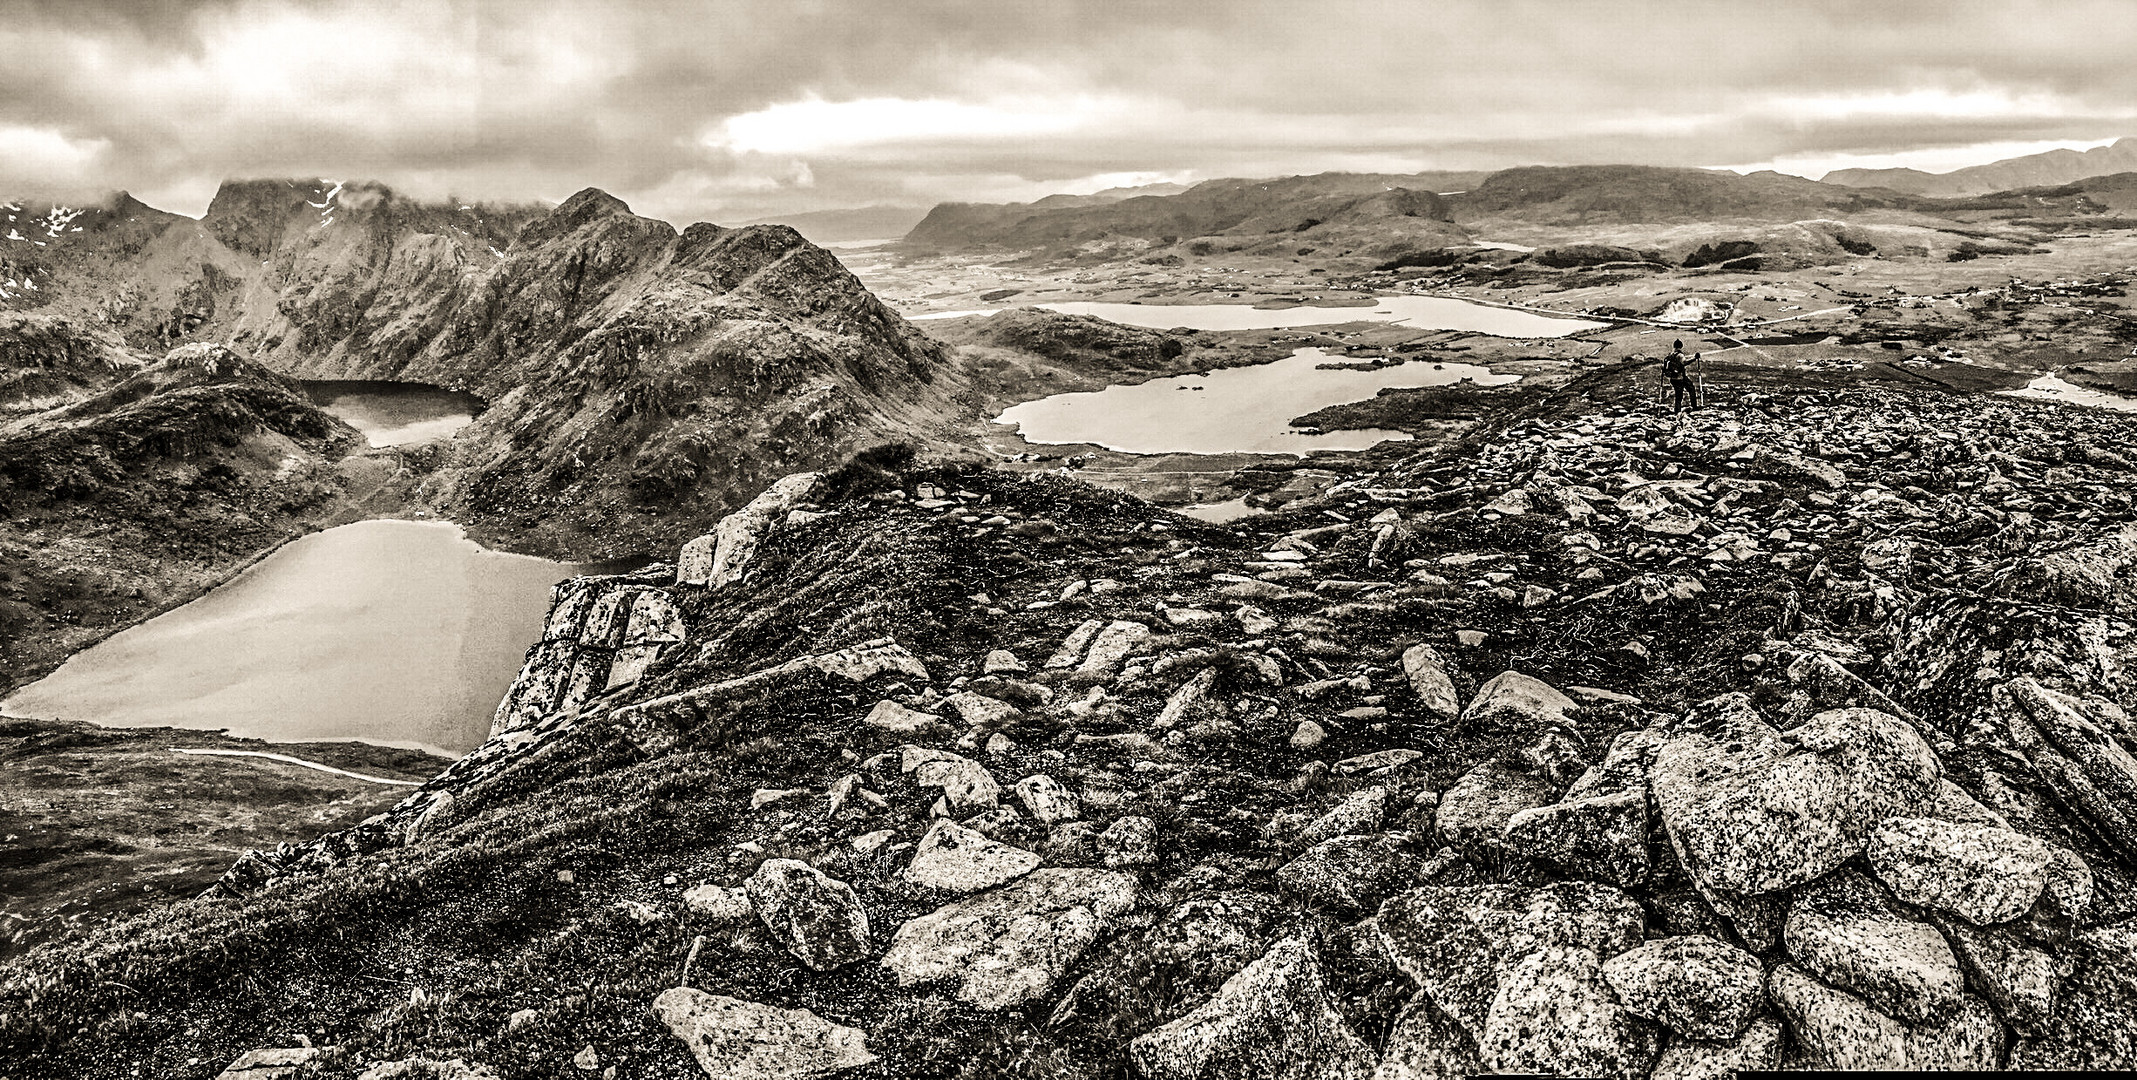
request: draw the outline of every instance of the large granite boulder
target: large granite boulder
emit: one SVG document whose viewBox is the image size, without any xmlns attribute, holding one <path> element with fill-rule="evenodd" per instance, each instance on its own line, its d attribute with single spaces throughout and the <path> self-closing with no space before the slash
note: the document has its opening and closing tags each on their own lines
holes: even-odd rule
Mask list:
<svg viewBox="0 0 2137 1080">
<path fill-rule="evenodd" d="M 1480 1057 L 1473 1037 L 1435 1005 L 1429 995 L 1421 992 L 1413 995 L 1397 1016 L 1372 1080 L 1460 1080 L 1491 1071 Z"/>
<path fill-rule="evenodd" d="M 997 841 L 948 819 L 938 819 L 921 839 L 903 876 L 910 883 L 964 895 L 999 885 L 1037 868 L 1045 860 L 1033 852 Z"/>
<path fill-rule="evenodd" d="M 1542 729 L 1568 725 L 1567 711 L 1576 707 L 1574 701 L 1547 683 L 1521 672 L 1509 670 L 1501 673 L 1482 685 L 1460 716 L 1461 726 L 1468 731 L 1527 737 Z"/>
<path fill-rule="evenodd" d="M 1720 1042 L 1734 1040 L 1744 1032 L 1763 996 L 1763 972 L 1757 958 L 1733 946 L 1700 934 L 1655 939 L 1609 959 L 1603 966 L 1604 976 L 1627 1010 L 1640 1017 L 1658 1022 L 1685 1038 Z"/>
<path fill-rule="evenodd" d="M 1605 960 L 1639 945 L 1643 935 L 1645 914 L 1636 902 L 1611 887 L 1582 882 L 1560 882 L 1538 888 L 1498 885 L 1454 887 L 1427 886 L 1396 896 L 1382 905 L 1375 921 L 1391 959 L 1443 1011 L 1474 1037 L 1480 1037 L 1503 973 L 1527 955 L 1555 947 L 1582 948 Z"/>
<path fill-rule="evenodd" d="M 1414 851 L 1409 834 L 1342 835 L 1320 842 L 1277 871 L 1278 886 L 1304 902 L 1348 915 L 1377 909 L 1385 899 L 1419 884 L 1439 863 Z"/>
<path fill-rule="evenodd" d="M 1803 884 L 1825 875 L 1861 851 L 1873 826 L 1933 796 L 1940 773 L 1939 759 L 1909 724 L 1895 717 L 1861 708 L 1822 713 L 1784 735 L 1760 720 L 1745 695 L 1733 694 L 1704 703 L 1686 716 L 1657 751 L 1650 778 L 1654 799 L 1679 860 L 1704 894 L 1754 896 Z"/>
<path fill-rule="evenodd" d="M 1843 871 L 1807 890 L 1790 910 L 1784 934 L 1789 954 L 1797 963 L 1827 983 L 1857 995 L 1881 1011 L 1911 1024 L 1932 1024 L 1947 1018 L 1958 1008 L 1964 979 L 1955 957 L 1936 927 L 1903 916 L 1871 881 L 1852 871 Z"/>
<path fill-rule="evenodd" d="M 1783 1035 L 1782 1026 L 1772 1020 L 1758 1019 L 1751 1022 L 1742 1035 L 1732 1041 L 1719 1043 L 1685 1039 L 1673 1039 L 1663 1048 L 1649 1080 L 1733 1080 L 1738 1073 L 1776 1070 L 1780 1066 Z"/>
<path fill-rule="evenodd" d="M 1866 851 L 1872 871 L 1899 898 L 1911 904 L 1949 912 L 1977 924 L 2003 923 L 2019 917 L 2035 905 L 2055 863 L 2055 851 L 2049 844 L 2008 829 L 1903 816 L 1882 822 L 1872 833 Z"/>
<path fill-rule="evenodd" d="M 1597 954 L 1585 948 L 1552 946 L 1525 956 L 1501 978 L 1478 1042 L 1482 1057 L 1496 1072 L 1592 1077 L 1645 1078 L 1660 1048 L 1660 1030 L 1627 1010 L 1609 988 Z"/>
<path fill-rule="evenodd" d="M 1769 975 L 1768 990 L 1811 1068 L 1830 1069 L 1932 1071 L 1985 1071 L 1998 1069 L 2005 1045 L 2005 1031 L 1989 1006 L 1979 998 L 1967 994 L 1950 1018 L 1939 1024 L 1918 1026 L 1902 1023 L 1851 994 L 1826 985 L 1793 966 L 1784 964 Z"/>
</svg>

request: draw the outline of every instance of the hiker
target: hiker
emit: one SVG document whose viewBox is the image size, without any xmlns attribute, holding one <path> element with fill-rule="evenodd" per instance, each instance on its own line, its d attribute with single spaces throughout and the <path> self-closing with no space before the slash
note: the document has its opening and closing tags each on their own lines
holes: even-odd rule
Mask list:
<svg viewBox="0 0 2137 1080">
<path fill-rule="evenodd" d="M 1695 353 L 1687 357 L 1683 351 L 1682 339 L 1673 342 L 1673 350 L 1663 362 L 1663 369 L 1670 381 L 1673 391 L 1673 413 L 1682 412 L 1689 397 L 1695 410 L 1699 405 L 1688 370 L 1688 364 L 1698 362 L 1701 354 Z"/>
</svg>

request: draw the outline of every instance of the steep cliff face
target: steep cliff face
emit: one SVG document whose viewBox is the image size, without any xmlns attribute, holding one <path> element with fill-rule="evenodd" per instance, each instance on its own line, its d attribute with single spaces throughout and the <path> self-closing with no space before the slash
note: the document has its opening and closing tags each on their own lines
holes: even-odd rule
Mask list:
<svg viewBox="0 0 2137 1080">
<path fill-rule="evenodd" d="M 636 217 L 614 198 L 588 190 L 522 232 L 507 259 L 483 280 L 443 336 L 404 370 L 408 376 L 439 381 L 454 374 L 494 405 L 457 443 L 439 498 L 457 517 L 539 548 L 617 555 L 681 540 L 779 475 L 832 462 L 869 443 L 925 436 L 949 421 L 944 350 L 878 302 L 835 258 L 782 225 L 726 229 L 703 223 L 677 234 L 663 223 Z"/>
<path fill-rule="evenodd" d="M 67 404 L 99 391 L 140 370 L 144 363 L 109 332 L 71 319 L 35 313 L 0 314 L 0 417 L 32 413 Z"/>
</svg>

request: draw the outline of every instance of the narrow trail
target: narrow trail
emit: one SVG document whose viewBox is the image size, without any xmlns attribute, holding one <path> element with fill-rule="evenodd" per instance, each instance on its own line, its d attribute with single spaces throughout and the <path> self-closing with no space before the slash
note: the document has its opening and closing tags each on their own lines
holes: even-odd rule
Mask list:
<svg viewBox="0 0 2137 1080">
<path fill-rule="evenodd" d="M 250 757 L 277 761 L 376 784 L 417 787 L 421 786 L 421 782 L 376 777 L 353 772 L 291 756 L 270 752 L 212 749 L 173 748 L 174 753 L 202 756 Z"/>
</svg>

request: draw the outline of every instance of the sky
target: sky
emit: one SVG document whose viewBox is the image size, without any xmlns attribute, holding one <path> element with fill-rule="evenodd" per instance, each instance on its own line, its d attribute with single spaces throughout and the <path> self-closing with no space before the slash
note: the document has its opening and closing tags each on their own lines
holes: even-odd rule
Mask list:
<svg viewBox="0 0 2137 1080">
<path fill-rule="evenodd" d="M 163 209 L 199 215 L 223 178 L 292 177 L 378 180 L 419 197 L 554 201 L 594 185 L 659 218 L 731 222 L 835 207 L 1013 200 L 1143 183 L 1342 170 L 1399 172 L 1609 162 L 1783 170 L 1816 177 L 1831 167 L 1907 165 L 1938 171 L 2056 147 L 2094 147 L 2137 129 L 2137 2 L 1760 2 L 1204 0 L 1200 2 L 707 0 L 0 0 L 0 194 L 84 198 L 122 188 Z"/>
</svg>

